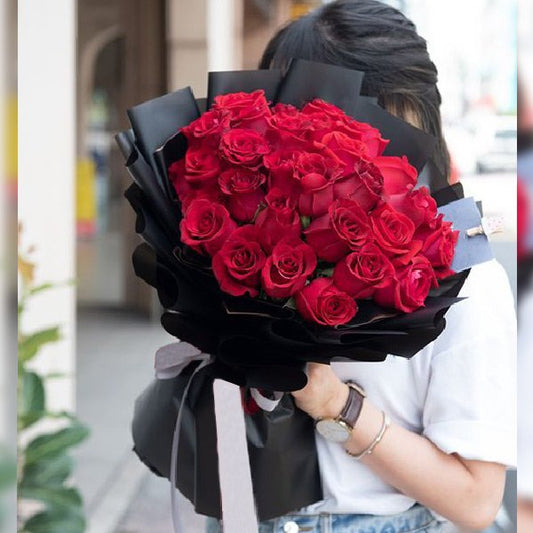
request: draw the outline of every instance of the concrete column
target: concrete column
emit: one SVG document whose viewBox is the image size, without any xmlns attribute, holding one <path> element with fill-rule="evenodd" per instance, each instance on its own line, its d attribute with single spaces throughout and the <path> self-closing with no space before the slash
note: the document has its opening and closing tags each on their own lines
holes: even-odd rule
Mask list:
<svg viewBox="0 0 533 533">
<path fill-rule="evenodd" d="M 168 0 L 167 8 L 168 72 L 168 89 L 174 90 L 190 85 L 197 97 L 206 97 L 207 81 L 207 71 L 212 70 L 232 70 L 242 68 L 242 46 L 243 0 Z"/>
<path fill-rule="evenodd" d="M 19 200 L 19 217 L 24 226 L 23 241 L 36 247 L 34 258 L 37 264 L 36 277 L 38 282 L 50 281 L 57 282 L 73 281 L 75 277 L 75 209 L 74 205 L 75 167 L 75 84 L 76 0 L 19 0 L 18 5 L 18 98 L 19 134 L 18 138 Z M 35 363 L 39 370 L 46 372 L 62 372 L 70 377 L 55 380 L 48 391 L 49 409 L 74 409 L 75 331 L 75 288 L 71 285 L 42 293 L 34 299 L 22 321 L 26 332 L 57 324 L 62 328 L 63 340 L 42 350 Z"/>
</svg>

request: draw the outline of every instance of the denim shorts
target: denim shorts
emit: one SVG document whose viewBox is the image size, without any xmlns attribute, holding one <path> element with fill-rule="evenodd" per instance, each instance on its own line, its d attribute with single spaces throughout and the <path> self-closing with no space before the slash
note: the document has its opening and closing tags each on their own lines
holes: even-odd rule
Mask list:
<svg viewBox="0 0 533 533">
<path fill-rule="evenodd" d="M 259 533 L 393 533 L 437 533 L 442 531 L 442 523 L 438 522 L 426 507 L 416 505 L 402 513 L 391 515 L 332 514 L 327 513 L 315 514 L 288 514 L 281 517 L 259 523 Z M 208 517 L 206 533 L 218 533 L 222 531 L 218 520 Z"/>
</svg>

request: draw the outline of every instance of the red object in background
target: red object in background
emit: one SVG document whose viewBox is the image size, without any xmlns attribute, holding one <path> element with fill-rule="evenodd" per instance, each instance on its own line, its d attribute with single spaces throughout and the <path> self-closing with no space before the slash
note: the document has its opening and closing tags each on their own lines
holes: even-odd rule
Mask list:
<svg viewBox="0 0 533 533">
<path fill-rule="evenodd" d="M 453 158 L 450 157 L 450 170 L 449 185 L 453 185 L 459 182 L 459 171 L 453 159 Z"/>
<path fill-rule="evenodd" d="M 525 184 L 523 182 L 519 177 L 517 181 L 517 254 L 519 259 L 523 257 L 527 252 L 527 243 L 530 210 L 529 200 Z"/>
</svg>

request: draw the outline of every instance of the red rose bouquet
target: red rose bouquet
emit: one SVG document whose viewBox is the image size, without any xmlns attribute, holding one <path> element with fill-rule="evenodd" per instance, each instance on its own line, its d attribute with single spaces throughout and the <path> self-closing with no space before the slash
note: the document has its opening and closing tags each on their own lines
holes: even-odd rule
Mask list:
<svg viewBox="0 0 533 533">
<path fill-rule="evenodd" d="M 438 280 L 452 275 L 451 265 L 458 234 L 437 210 L 436 202 L 425 187 L 415 189 L 418 173 L 405 157 L 382 155 L 388 143 L 378 129 L 349 117 L 342 109 L 316 98 L 300 108 L 280 103 L 270 107 L 262 89 L 250 93 L 241 92 L 216 96 L 211 109 L 181 130 L 188 142 L 185 157 L 170 164 L 168 173 L 180 201 L 183 218 L 180 223 L 182 243 L 211 259 L 213 272 L 222 291 L 236 297 L 247 295 L 283 303 L 292 302 L 303 319 L 325 326 L 335 326 L 348 323 L 356 316 L 360 299 L 371 299 L 385 308 L 410 313 L 421 307 Z"/>
<path fill-rule="evenodd" d="M 172 479 L 200 513 L 220 517 L 220 494 L 217 475 L 213 380 L 218 377 L 241 386 L 247 399 L 258 391 L 293 391 L 306 385 L 305 363 L 339 360 L 383 361 L 389 353 L 410 358 L 444 331 L 447 308 L 459 301 L 458 293 L 473 262 L 457 262 L 458 252 L 469 244 L 462 231 L 480 222 L 476 204 L 466 226 L 453 216 L 463 209 L 461 185 L 430 191 L 422 185 L 420 175 L 435 148 L 435 139 L 382 110 L 373 98 L 359 94 L 363 73 L 328 65 L 294 59 L 286 73 L 275 70 L 210 73 L 207 102 L 198 101 L 187 88 L 138 105 L 128 111 L 132 129 L 116 136 L 134 182 L 125 193 L 137 215 L 136 230 L 145 241 L 133 253 L 135 273 L 156 289 L 163 308 L 162 326 L 179 340 L 185 359 L 175 368 L 186 368 L 171 379 L 156 379 L 137 400 L 132 430 L 137 454 L 155 472 Z M 248 449 L 258 514 L 261 521 L 313 503 L 322 497 L 312 420 L 296 408 L 290 395 L 273 395 L 281 405 L 270 412 L 254 409 L 247 412 Z M 175 437 L 181 433 L 177 419 L 185 426 L 178 452 Z M 195 353 L 203 363 L 186 359 Z M 171 455 L 180 468 L 172 469 Z"/>
</svg>

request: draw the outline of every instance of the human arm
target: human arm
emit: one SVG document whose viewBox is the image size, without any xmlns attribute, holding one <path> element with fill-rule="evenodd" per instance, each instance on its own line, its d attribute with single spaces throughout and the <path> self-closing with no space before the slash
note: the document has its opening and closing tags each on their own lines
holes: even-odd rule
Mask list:
<svg viewBox="0 0 533 533">
<path fill-rule="evenodd" d="M 428 439 L 393 423 L 371 455 L 360 459 L 387 483 L 460 526 L 472 529 L 482 529 L 491 523 L 498 509 L 502 497 L 506 467 L 499 464 L 482 461 L 465 460 L 456 454 L 445 453 Z M 348 395 L 348 386 L 341 382 L 329 366 L 310 363 L 308 367 L 309 382 L 305 389 L 292 393 L 298 406 L 314 418 L 335 417 L 340 413 Z M 350 439 L 344 446 L 351 452 L 357 453 L 367 448 L 379 432 L 382 422 L 382 412 L 367 398 Z"/>
</svg>

